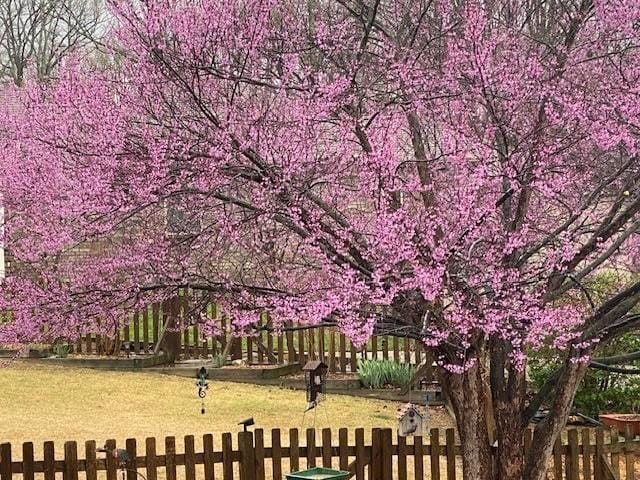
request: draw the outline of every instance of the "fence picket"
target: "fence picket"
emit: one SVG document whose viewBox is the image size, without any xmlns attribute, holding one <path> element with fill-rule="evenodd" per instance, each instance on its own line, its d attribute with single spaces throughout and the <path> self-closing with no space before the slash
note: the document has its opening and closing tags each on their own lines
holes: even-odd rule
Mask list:
<svg viewBox="0 0 640 480">
<path fill-rule="evenodd" d="M 620 478 L 620 454 L 616 452 L 618 446 L 619 440 L 619 432 L 617 428 L 611 428 L 610 431 L 610 443 L 612 448 L 611 461 L 611 466 L 616 477 L 616 478 Z"/>
<path fill-rule="evenodd" d="M 604 454 L 604 432 L 603 428 L 598 428 L 596 432 L 596 445 L 594 463 L 594 470 L 596 480 L 602 480 L 603 471 L 602 458 Z"/>
<path fill-rule="evenodd" d="M 570 466 L 568 479 L 572 480 L 579 480 L 580 477 L 579 472 L 579 454 L 578 433 L 577 429 L 573 428 L 568 431 L 569 455 L 568 455 L 570 459 L 569 464 Z"/>
<path fill-rule="evenodd" d="M 629 425 L 627 423 L 625 431 L 625 441 L 624 445 L 625 457 L 625 464 L 626 480 L 635 480 L 635 471 L 634 467 L 635 463 L 635 455 L 633 451 L 630 447 L 630 443 L 632 442 L 634 437 Z"/>
<path fill-rule="evenodd" d="M 222 435 L 223 465 L 223 480 L 234 480 L 233 458 L 233 454 L 232 437 L 231 433 L 225 433 Z"/>
<path fill-rule="evenodd" d="M 0 480 L 12 480 L 12 458 L 11 443 L 4 443 L 0 445 Z"/>
<path fill-rule="evenodd" d="M 264 434 L 263 429 L 256 429 L 254 433 L 255 441 L 254 445 L 255 467 L 255 476 L 250 480 L 265 480 L 265 465 L 264 461 L 265 457 L 264 438 Z"/>
<path fill-rule="evenodd" d="M 455 437 L 455 430 L 452 428 L 448 428 L 445 433 L 446 437 L 446 448 L 445 446 L 447 465 L 447 480 L 456 480 L 456 470 Z"/>
<path fill-rule="evenodd" d="M 372 448 L 369 480 L 383 480 L 382 455 L 382 438 L 380 429 L 374 428 L 372 432 Z"/>
<path fill-rule="evenodd" d="M 144 354 L 149 353 L 150 348 L 149 347 L 149 313 L 148 306 L 145 306 L 143 313 L 143 350 Z"/>
<path fill-rule="evenodd" d="M 290 465 L 291 471 L 299 471 L 299 444 L 298 429 L 289 429 L 290 454 Z"/>
<path fill-rule="evenodd" d="M 339 340 L 340 358 L 339 362 L 340 364 L 340 369 L 341 373 L 347 373 L 346 345 L 346 339 L 343 333 L 339 333 Z"/>
<path fill-rule="evenodd" d="M 67 441 L 64 445 L 64 463 L 63 480 L 78 480 L 78 466 L 77 445 L 75 441 Z"/>
<path fill-rule="evenodd" d="M 358 428 L 355 430 L 356 452 L 356 463 L 355 467 L 356 475 L 356 480 L 365 480 L 365 466 L 366 462 L 365 457 L 365 453 L 364 428 Z"/>
<path fill-rule="evenodd" d="M 304 336 L 304 330 L 298 330 L 298 349 L 297 354 L 298 362 L 302 365 L 304 365 L 306 361 L 305 348 L 304 343 L 305 345 Z"/>
<path fill-rule="evenodd" d="M 194 435 L 188 435 L 184 437 L 184 443 L 185 453 L 184 457 L 185 473 L 185 480 L 196 480 L 196 473 L 195 446 Z"/>
<path fill-rule="evenodd" d="M 398 363 L 400 362 L 399 353 L 399 339 L 397 336 L 393 336 L 392 343 L 393 341 L 393 358 L 394 362 Z"/>
<path fill-rule="evenodd" d="M 562 445 L 561 440 L 562 439 L 558 438 L 555 443 L 553 449 L 553 458 L 554 476 L 555 480 L 563 480 L 562 466 L 563 468 L 562 461 Z"/>
<path fill-rule="evenodd" d="M 152 342 L 154 346 L 157 344 L 159 337 L 159 333 L 160 311 L 160 304 L 156 302 L 152 304 Z M 153 349 L 150 350 L 153 351 Z"/>
<path fill-rule="evenodd" d="M 127 473 L 127 480 L 138 480 L 136 460 L 137 456 L 137 447 L 136 440 L 132 438 L 126 440 L 125 444 L 129 459 L 126 464 Z"/>
<path fill-rule="evenodd" d="M 381 430 L 382 448 L 382 471 L 384 479 L 388 479 L 392 478 L 393 474 L 393 464 L 392 443 L 393 445 L 392 429 L 386 428 Z"/>
<path fill-rule="evenodd" d="M 296 362 L 297 358 L 294 343 L 294 339 L 293 332 L 289 330 L 289 331 L 286 332 L 287 348 L 287 352 L 288 360 L 289 364 L 292 364 Z"/>
<path fill-rule="evenodd" d="M 135 354 L 140 354 L 140 336 L 139 313 L 137 310 L 133 315 L 133 336 L 134 346 L 133 344 Z"/>
<path fill-rule="evenodd" d="M 328 363 L 329 371 L 332 373 L 336 373 L 335 343 L 335 333 L 332 328 L 329 331 L 329 344 Z"/>
<path fill-rule="evenodd" d="M 85 442 L 85 468 L 86 480 L 97 480 L 97 466 L 96 462 L 97 458 L 96 451 L 96 443 L 94 440 Z"/>
<path fill-rule="evenodd" d="M 397 440 L 398 444 L 397 463 L 398 476 L 398 480 L 407 480 L 407 467 L 406 444 L 406 437 L 398 435 Z"/>
<path fill-rule="evenodd" d="M 115 457 L 112 455 L 106 454 L 106 474 L 107 480 L 117 480 L 117 465 Z M 110 439 L 105 442 L 105 448 L 109 451 L 115 451 L 116 447 L 116 442 L 114 439 Z"/>
<path fill-rule="evenodd" d="M 350 345 L 350 357 L 349 361 L 350 367 L 350 371 L 353 373 L 357 371 L 357 351 L 355 346 L 351 340 L 349 341 Z"/>
<path fill-rule="evenodd" d="M 215 480 L 214 450 L 214 442 L 212 434 L 204 434 L 203 437 L 203 452 L 204 472 L 205 480 Z"/>
<path fill-rule="evenodd" d="M 315 429 L 309 428 L 306 431 L 306 438 L 307 460 L 307 468 L 311 468 L 316 467 L 316 448 L 315 433 Z"/>
<path fill-rule="evenodd" d="M 377 359 L 378 349 L 377 340 L 377 336 L 373 336 L 371 339 L 371 345 L 372 355 L 372 359 Z"/>
<path fill-rule="evenodd" d="M 413 438 L 414 444 L 414 476 L 415 480 L 422 480 L 424 476 L 423 470 L 424 472 L 423 461 L 424 457 L 423 440 L 422 436 L 416 436 Z"/>
<path fill-rule="evenodd" d="M 585 480 L 591 480 L 592 476 L 592 471 L 591 467 L 592 457 L 591 441 L 590 430 L 587 428 L 583 428 L 581 434 L 582 432 L 582 452 L 583 474 L 582 478 Z"/>
<path fill-rule="evenodd" d="M 145 463 L 147 480 L 157 480 L 157 469 L 156 446 L 156 438 L 146 438 L 145 443 L 145 448 L 146 458 Z"/>
<path fill-rule="evenodd" d="M 347 470 L 349 465 L 348 458 L 348 452 L 349 448 L 348 441 L 348 430 L 345 428 L 340 428 L 338 436 L 339 438 L 339 470 Z"/>
<path fill-rule="evenodd" d="M 22 447 L 23 480 L 34 480 L 34 447 L 32 442 L 25 442 Z M 87 480 L 89 480 L 89 475 L 87 472 Z"/>
<path fill-rule="evenodd" d="M 332 464 L 332 434 L 330 428 L 323 428 L 322 431 L 322 466 L 327 468 L 331 468 Z"/>
<path fill-rule="evenodd" d="M 282 480 L 282 462 L 281 439 L 281 434 L 280 429 L 272 429 L 271 434 L 272 456 L 272 464 L 273 480 Z"/>
<path fill-rule="evenodd" d="M 440 479 L 440 464 L 439 460 L 440 452 L 440 447 L 439 430 L 434 428 L 430 429 L 430 463 L 431 479 Z"/>
<path fill-rule="evenodd" d="M 176 451 L 175 446 L 175 437 L 171 436 L 165 438 L 165 458 L 166 480 L 176 480 L 177 472 L 175 458 Z"/>
</svg>

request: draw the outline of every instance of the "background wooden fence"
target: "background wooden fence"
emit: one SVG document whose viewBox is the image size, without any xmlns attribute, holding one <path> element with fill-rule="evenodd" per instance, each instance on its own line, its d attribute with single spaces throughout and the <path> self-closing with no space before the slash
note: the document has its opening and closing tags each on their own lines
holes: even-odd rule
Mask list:
<svg viewBox="0 0 640 480">
<path fill-rule="evenodd" d="M 280 429 L 272 429 L 267 440 L 260 428 L 254 432 L 224 433 L 219 440 L 208 434 L 199 439 L 187 435 L 179 449 L 175 437 L 166 437 L 162 446 L 153 438 L 148 438 L 140 446 L 135 439 L 127 439 L 122 448 L 126 449 L 129 459 L 120 464 L 114 457 L 96 451 L 96 441 L 87 441 L 81 454 L 75 441 L 66 442 L 61 450 L 51 442 L 45 442 L 37 460 L 33 443 L 24 443 L 19 450 L 7 443 L 0 444 L 0 480 L 82 480 L 134 480 L 138 477 L 149 480 L 194 480 L 203 478 L 207 480 L 282 480 L 286 473 L 316 466 L 332 467 L 350 471 L 356 480 L 406 480 L 413 479 L 452 480 L 461 478 L 461 453 L 453 428 L 443 432 L 433 428 L 426 437 L 399 438 L 389 429 L 373 429 L 370 433 L 360 428 L 353 431 L 324 429 L 318 433 L 313 428 L 300 433 L 296 428 L 288 431 L 285 439 Z M 611 479 L 634 480 L 636 455 L 640 448 L 640 441 L 627 436 L 620 439 L 616 430 L 568 430 L 564 440 L 556 443 L 548 478 L 556 480 L 607 480 Z M 525 438 L 525 448 L 532 449 L 530 431 Z M 118 447 L 115 440 L 108 440 L 106 444 L 111 451 Z"/>
<path fill-rule="evenodd" d="M 243 359 L 252 364 L 264 364 L 303 363 L 309 360 L 322 359 L 329 367 L 332 373 L 355 372 L 358 358 L 383 359 L 418 365 L 426 361 L 426 354 L 419 340 L 394 336 L 373 336 L 364 347 L 358 348 L 344 335 L 334 328 L 328 327 L 309 328 L 292 324 L 287 326 L 294 329 L 278 335 L 268 330 L 269 320 L 263 317 L 256 321 L 254 334 L 237 339 L 230 353 L 231 359 Z M 190 359 L 215 357 L 224 351 L 228 337 L 224 335 L 204 336 L 199 325 L 189 320 L 189 296 L 182 296 L 174 300 L 150 305 L 141 311 L 134 312 L 127 321 L 127 325 L 108 336 L 93 333 L 81 335 L 78 340 L 68 345 L 70 353 L 89 355 L 100 355 L 106 353 L 106 344 L 118 340 L 120 344 L 119 353 L 123 356 L 122 344 L 129 341 L 131 352 L 137 354 L 150 354 L 163 335 L 164 325 L 177 332 L 168 333 L 162 345 L 163 350 L 171 343 L 179 359 Z M 209 304 L 206 309 L 210 318 L 215 318 L 221 332 L 230 330 L 228 319 L 218 313 L 215 305 Z"/>
</svg>

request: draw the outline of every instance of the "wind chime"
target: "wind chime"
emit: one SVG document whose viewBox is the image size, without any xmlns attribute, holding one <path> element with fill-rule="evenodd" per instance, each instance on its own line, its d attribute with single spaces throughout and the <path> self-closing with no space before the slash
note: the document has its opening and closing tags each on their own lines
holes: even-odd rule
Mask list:
<svg viewBox="0 0 640 480">
<path fill-rule="evenodd" d="M 207 381 L 208 373 L 205 367 L 201 367 L 198 371 L 196 375 L 197 380 L 196 385 L 198 392 L 198 396 L 201 400 L 201 414 L 205 413 L 204 399 L 206 396 L 206 392 L 208 389 L 209 385 Z"/>
</svg>

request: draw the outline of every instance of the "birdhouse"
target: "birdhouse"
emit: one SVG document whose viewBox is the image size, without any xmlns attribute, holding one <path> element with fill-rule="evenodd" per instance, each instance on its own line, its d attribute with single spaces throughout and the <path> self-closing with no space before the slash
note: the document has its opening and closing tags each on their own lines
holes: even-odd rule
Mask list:
<svg viewBox="0 0 640 480">
<path fill-rule="evenodd" d="M 397 409 L 398 431 L 398 435 L 403 436 L 422 435 L 423 432 L 426 425 L 426 414 L 421 412 L 416 405 L 409 403 Z"/>
<path fill-rule="evenodd" d="M 303 370 L 305 374 L 305 380 L 307 395 L 307 401 L 311 408 L 319 403 L 323 398 L 326 388 L 326 376 L 328 369 L 327 365 L 320 361 L 309 361 L 304 365 Z"/>
</svg>

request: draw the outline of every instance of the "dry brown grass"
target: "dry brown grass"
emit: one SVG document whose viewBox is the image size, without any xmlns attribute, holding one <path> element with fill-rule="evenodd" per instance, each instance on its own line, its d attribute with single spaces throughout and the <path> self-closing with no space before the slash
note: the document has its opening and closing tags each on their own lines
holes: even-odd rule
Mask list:
<svg viewBox="0 0 640 480">
<path fill-rule="evenodd" d="M 200 414 L 200 399 L 196 396 L 195 380 L 156 373 L 136 372 L 112 372 L 18 362 L 0 370 L 0 442 L 20 443 L 33 440 L 38 451 L 43 441 L 96 440 L 100 446 L 107 438 L 115 438 L 120 443 L 126 438 L 177 436 L 178 444 L 184 435 L 191 434 L 197 437 L 205 433 L 213 433 L 216 439 L 224 432 L 237 432 L 240 428 L 236 423 L 248 417 L 255 417 L 256 427 L 288 429 L 313 426 L 314 412 L 307 413 L 303 424 L 304 392 L 243 384 L 212 381 L 205 401 L 206 415 Z M 341 427 L 370 429 L 374 427 L 395 427 L 395 403 L 329 394 L 326 400 L 317 410 L 314 427 L 337 429 Z M 439 409 L 432 412 L 432 427 L 452 427 L 453 421 Z"/>
</svg>

